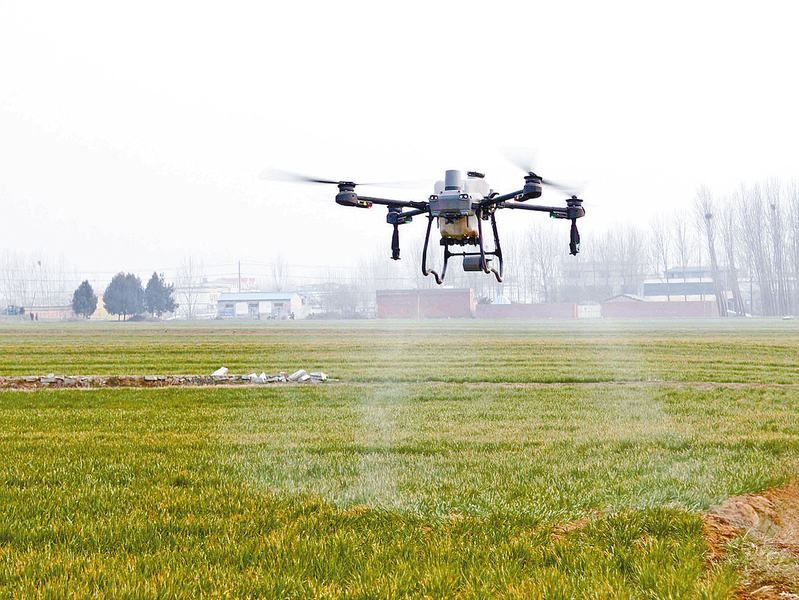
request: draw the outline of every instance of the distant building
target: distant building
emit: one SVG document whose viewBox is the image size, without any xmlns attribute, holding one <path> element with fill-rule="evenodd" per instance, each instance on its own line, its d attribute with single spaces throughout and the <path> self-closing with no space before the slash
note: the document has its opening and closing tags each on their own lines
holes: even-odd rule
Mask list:
<svg viewBox="0 0 799 600">
<path fill-rule="evenodd" d="M 643 285 L 643 296 L 648 301 L 673 302 L 712 302 L 718 304 L 714 316 L 718 316 L 721 309 L 733 310 L 732 287 L 726 270 L 722 266 L 717 269 L 718 282 L 714 280 L 712 269 L 706 266 L 691 266 L 689 267 L 674 267 L 663 272 L 661 277 L 647 279 Z"/>
<path fill-rule="evenodd" d="M 643 285 L 643 295 L 647 300 L 664 301 L 695 301 L 716 300 L 716 288 L 710 267 L 696 266 L 691 267 L 675 267 L 664 271 L 662 277 L 646 279 Z M 725 275 L 724 270 L 719 268 L 719 276 L 723 282 Z"/>
<path fill-rule="evenodd" d="M 715 317 L 719 316 L 716 300 L 678 301 L 655 301 L 629 294 L 620 294 L 603 301 L 601 311 L 602 317 L 611 318 L 615 317 L 628 318 L 636 317 L 655 318 L 680 317 Z"/>
<path fill-rule="evenodd" d="M 220 294 L 240 290 L 244 292 L 257 291 L 257 285 L 254 278 L 219 278 L 212 280 L 203 279 L 201 283 L 197 282 L 188 287 L 177 286 L 174 297 L 178 303 L 177 315 L 181 318 L 206 319 L 212 319 L 218 316 L 218 305 Z"/>
<path fill-rule="evenodd" d="M 250 319 L 277 319 L 300 318 L 304 316 L 302 299 L 297 292 L 265 292 L 250 291 L 246 292 L 228 292 L 219 294 L 217 302 L 217 317 L 225 319 L 239 318 Z"/>
</svg>

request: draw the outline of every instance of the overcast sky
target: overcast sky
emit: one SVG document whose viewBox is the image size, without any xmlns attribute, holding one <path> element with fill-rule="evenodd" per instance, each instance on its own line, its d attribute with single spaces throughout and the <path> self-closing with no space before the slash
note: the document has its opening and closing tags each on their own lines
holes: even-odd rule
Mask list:
<svg viewBox="0 0 799 600">
<path fill-rule="evenodd" d="M 426 198 L 445 169 L 480 170 L 501 193 L 521 187 L 520 173 L 497 151 L 510 146 L 536 148 L 538 173 L 556 179 L 581 181 L 588 214 L 582 221 L 583 244 L 590 244 L 591 233 L 619 220 L 647 223 L 658 213 L 689 206 L 700 184 L 722 197 L 742 183 L 796 176 L 799 157 L 796 11 L 789 2 L 555 2 L 319 2 L 221 3 L 181 2 L 0 2 L 0 251 L 63 256 L 82 273 L 171 271 L 186 256 L 201 257 L 207 265 L 248 261 L 270 262 L 279 252 L 294 264 L 345 265 L 382 243 L 388 261 L 391 231 L 382 208 L 365 211 L 340 207 L 333 202 L 334 188 L 259 181 L 258 174 L 267 167 L 293 170 L 325 178 L 425 182 L 416 190 L 366 190 L 375 195 Z M 508 210 L 498 218 L 511 231 L 542 214 Z M 424 219 L 401 230 L 417 237 L 424 229 Z M 548 204 L 562 201 L 555 193 L 544 197 Z"/>
</svg>

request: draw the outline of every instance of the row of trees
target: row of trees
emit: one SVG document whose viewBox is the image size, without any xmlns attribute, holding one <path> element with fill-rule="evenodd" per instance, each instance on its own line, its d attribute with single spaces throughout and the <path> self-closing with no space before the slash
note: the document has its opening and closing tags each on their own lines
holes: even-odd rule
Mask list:
<svg viewBox="0 0 799 600">
<path fill-rule="evenodd" d="M 749 186 L 742 185 L 729 197 L 715 198 L 708 188 L 700 190 L 694 202 L 694 217 L 702 236 L 713 273 L 718 295 L 730 296 L 733 310 L 741 314 L 749 308 L 745 299 L 747 287 L 751 308 L 764 315 L 787 315 L 799 311 L 799 186 L 795 180 L 785 185 L 776 179 Z"/>
<path fill-rule="evenodd" d="M 75 270 L 63 256 L 54 256 L 41 252 L 30 254 L 8 251 L 4 251 L 0 256 L 0 296 L 4 297 L 8 303 L 22 307 L 63 305 L 67 301 L 68 293 L 76 278 Z"/>
<path fill-rule="evenodd" d="M 770 180 L 740 187 L 729 196 L 715 196 L 708 188 L 699 189 L 690 208 L 659 214 L 648 223 L 618 223 L 602 230 L 588 217 L 580 222 L 583 244 L 578 257 L 568 256 L 568 222 L 537 218 L 516 219 L 514 214 L 499 215 L 505 261 L 505 280 L 500 284 L 491 276 L 462 272 L 459 259 L 452 259 L 445 283 L 450 286 L 472 288 L 478 301 L 490 301 L 502 294 L 513 302 L 601 301 L 620 293 L 641 294 L 644 280 L 658 278 L 668 284 L 667 271 L 685 274 L 693 266 L 707 269 L 706 281 L 713 283 L 721 314 L 725 314 L 728 306 L 737 314 L 785 315 L 799 312 L 799 188 L 796 183 Z M 389 261 L 388 235 L 384 246 L 360 257 L 349 267 L 304 279 L 278 254 L 261 284 L 262 289 L 283 290 L 300 288 L 302 283 L 317 283 L 322 311 L 342 315 L 371 314 L 377 289 L 436 287 L 433 278 L 421 274 L 422 231 L 419 227 L 403 230 L 402 261 Z M 169 286 L 155 273 L 144 291 L 134 275 L 118 273 L 102 297 L 108 311 L 123 318 L 144 312 L 160 314 L 177 308 L 176 295 L 183 315 L 194 319 L 207 309 L 202 303 L 205 275 L 203 262 L 186 257 L 175 274 L 175 286 Z M 0 294 L 8 303 L 23 306 L 66 305 L 75 280 L 64 260 L 7 253 L 0 255 Z M 95 311 L 83 283 L 75 293 L 86 302 L 77 306 L 79 314 L 90 315 Z M 441 247 L 432 243 L 428 253 L 433 267 L 440 271 Z M 525 222 L 525 229 L 513 228 L 513 222 Z M 159 305 L 157 299 L 167 295 L 171 301 Z"/>
<path fill-rule="evenodd" d="M 142 287 L 141 280 L 133 274 L 120 272 L 114 276 L 103 294 L 103 303 L 107 312 L 126 320 L 128 316 L 137 315 L 147 312 L 155 316 L 161 317 L 165 313 L 174 312 L 178 306 L 173 298 L 174 290 L 174 284 L 166 284 L 163 274 L 153 273 L 145 288 Z M 76 315 L 88 318 L 96 311 L 98 299 L 90 283 L 86 280 L 82 282 L 73 294 L 71 306 Z"/>
<path fill-rule="evenodd" d="M 669 283 L 668 273 L 679 281 L 703 271 L 714 288 L 720 314 L 727 315 L 728 303 L 735 314 L 785 315 L 799 312 L 799 188 L 796 182 L 782 183 L 776 179 L 749 185 L 741 185 L 732 195 L 716 197 L 707 187 L 699 189 L 690 208 L 656 215 L 649 224 L 620 223 L 601 231 L 594 230 L 587 219 L 582 225 L 584 245 L 578 258 L 565 255 L 562 234 L 550 223 L 534 222 L 525 236 L 511 245 L 506 265 L 507 279 L 502 291 L 520 301 L 600 301 L 619 293 L 641 294 L 645 278 Z"/>
<path fill-rule="evenodd" d="M 580 255 L 568 256 L 568 222 L 532 218 L 524 230 L 510 234 L 506 219 L 500 226 L 505 264 L 503 283 L 497 283 L 493 277 L 463 272 L 457 259 L 451 261 L 445 281 L 447 286 L 472 288 L 478 301 L 490 301 L 502 294 L 514 303 L 602 301 L 617 294 L 642 294 L 644 280 L 659 280 L 680 289 L 678 283 L 699 273 L 715 292 L 721 315 L 727 314 L 728 304 L 735 314 L 783 315 L 799 313 L 799 186 L 772 180 L 741 186 L 731 196 L 715 197 L 708 188 L 699 189 L 689 208 L 656 215 L 649 223 L 619 223 L 599 230 L 588 217 L 580 223 L 583 241 Z M 374 302 L 374 291 L 387 288 L 435 288 L 434 279 L 421 274 L 422 241 L 409 230 L 403 241 L 401 262 L 387 260 L 388 247 L 362 257 L 350 272 L 332 272 L 324 287 L 330 290 L 325 299 L 331 312 L 343 314 L 367 313 Z M 431 244 L 428 257 L 440 273 L 440 246 Z M 675 293 L 670 300 L 685 300 Z"/>
</svg>

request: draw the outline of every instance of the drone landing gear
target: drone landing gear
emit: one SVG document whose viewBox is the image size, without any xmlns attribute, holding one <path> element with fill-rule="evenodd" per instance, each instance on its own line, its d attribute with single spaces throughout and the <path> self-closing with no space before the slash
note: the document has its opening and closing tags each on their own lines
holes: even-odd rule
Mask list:
<svg viewBox="0 0 799 600">
<path fill-rule="evenodd" d="M 432 274 L 439 285 L 443 282 L 446 272 L 449 258 L 453 256 L 460 256 L 464 258 L 463 265 L 464 271 L 482 271 L 487 274 L 493 273 L 498 282 L 502 282 L 504 264 L 494 212 L 492 211 L 489 216 L 491 221 L 495 244 L 495 250 L 486 252 L 484 245 L 484 238 L 482 228 L 483 215 L 478 215 L 478 234 L 476 238 L 460 239 L 442 238 L 441 243 L 444 247 L 444 263 L 440 276 L 436 271 L 427 268 L 427 256 L 430 234 L 432 228 L 433 216 L 429 216 L 428 224 L 423 251 L 422 262 L 422 271 L 425 276 Z M 450 252 L 450 246 L 457 245 L 463 246 L 467 244 L 478 246 L 479 252 Z M 498 262 L 499 270 L 488 265 L 492 260 L 495 256 Z"/>
<path fill-rule="evenodd" d="M 427 268 L 427 258 L 430 235 L 431 230 L 434 217 L 432 215 L 428 215 L 428 222 L 422 256 L 422 271 L 424 276 L 433 275 L 438 285 L 441 284 L 446 273 L 448 256 L 447 255 L 447 249 L 445 246 L 445 254 L 444 265 L 440 276 L 436 271 Z"/>
</svg>

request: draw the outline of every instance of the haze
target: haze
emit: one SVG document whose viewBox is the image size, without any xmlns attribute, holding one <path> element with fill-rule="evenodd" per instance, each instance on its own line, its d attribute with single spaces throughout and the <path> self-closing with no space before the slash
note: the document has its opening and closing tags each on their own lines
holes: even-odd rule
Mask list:
<svg viewBox="0 0 799 600">
<path fill-rule="evenodd" d="M 117 271 L 172 273 L 184 257 L 200 257 L 210 272 L 229 273 L 238 261 L 268 264 L 281 254 L 290 265 L 348 267 L 358 256 L 382 250 L 388 262 L 390 233 L 382 210 L 362 211 L 336 206 L 330 188 L 260 181 L 257 176 L 267 166 L 325 177 L 373 181 L 422 180 L 418 188 L 379 193 L 424 199 L 446 168 L 481 170 L 500 192 L 519 188 L 519 172 L 496 151 L 507 146 L 536 147 L 541 175 L 582 182 L 588 215 L 581 223 L 584 244 L 590 244 L 592 233 L 619 221 L 649 222 L 657 212 L 690 205 L 701 184 L 723 197 L 739 185 L 774 177 L 791 180 L 799 163 L 794 9 L 784 3 L 674 2 L 658 6 L 635 2 L 551 2 L 544 6 L 514 2 L 408 2 L 392 5 L 347 1 L 217 5 L 187 3 L 0 3 L 0 251 L 62 258 L 75 267 L 77 278 L 107 279 Z M 501 217 L 510 230 L 523 228 L 538 215 L 510 213 Z M 402 233 L 419 236 L 424 227 L 416 225 Z"/>
</svg>

